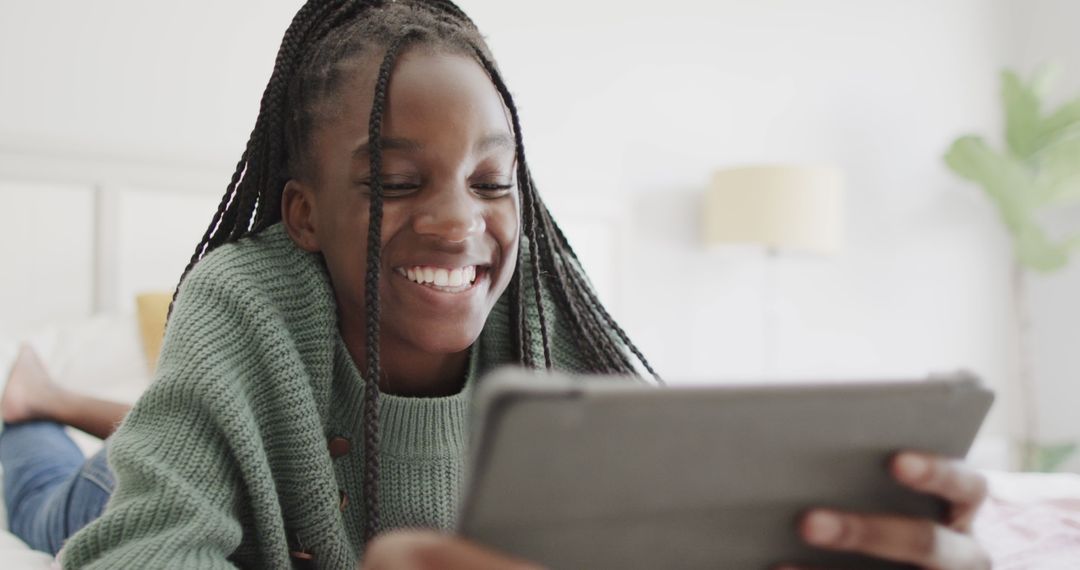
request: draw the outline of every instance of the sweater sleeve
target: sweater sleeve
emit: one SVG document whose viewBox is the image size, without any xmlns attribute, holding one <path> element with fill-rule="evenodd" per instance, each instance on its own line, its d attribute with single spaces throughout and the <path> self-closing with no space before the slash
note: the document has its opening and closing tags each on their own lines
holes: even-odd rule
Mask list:
<svg viewBox="0 0 1080 570">
<path fill-rule="evenodd" d="M 261 452 L 251 435 L 255 429 L 252 413 L 244 413 L 250 398 L 236 374 L 245 367 L 239 351 L 221 347 L 243 346 L 252 334 L 244 312 L 237 305 L 245 301 L 198 267 L 185 280 L 171 317 L 154 383 L 147 390 L 109 441 L 109 460 L 118 484 L 103 515 L 69 539 L 61 554 L 63 568 L 233 568 L 229 558 L 244 538 L 241 517 L 245 465 Z"/>
</svg>

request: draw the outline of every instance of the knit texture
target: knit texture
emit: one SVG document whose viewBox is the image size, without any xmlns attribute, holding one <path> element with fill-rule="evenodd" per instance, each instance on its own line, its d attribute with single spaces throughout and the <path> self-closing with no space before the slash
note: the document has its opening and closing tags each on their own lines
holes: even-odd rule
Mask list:
<svg viewBox="0 0 1080 570">
<path fill-rule="evenodd" d="M 218 248 L 197 264 L 182 284 L 166 334 L 155 380 L 111 438 L 109 460 L 118 484 L 104 514 L 71 538 L 60 555 L 64 568 L 292 568 L 291 550 L 309 552 L 320 569 L 356 569 L 363 547 L 363 434 L 361 406 L 364 383 L 339 334 L 334 296 L 321 257 L 296 248 L 279 222 L 258 234 Z M 515 361 L 506 296 L 497 303 L 471 353 L 465 387 L 457 394 L 429 399 L 380 395 L 381 459 L 380 499 L 383 529 L 406 527 L 452 528 L 462 490 L 470 397 L 478 378 L 491 367 Z M 555 366 L 566 371 L 586 370 L 573 341 L 545 296 Z M 352 443 L 348 454 L 332 459 L 327 440 L 342 436 Z M 526 305 L 526 316 L 539 354 L 539 329 L 535 306 Z"/>
</svg>

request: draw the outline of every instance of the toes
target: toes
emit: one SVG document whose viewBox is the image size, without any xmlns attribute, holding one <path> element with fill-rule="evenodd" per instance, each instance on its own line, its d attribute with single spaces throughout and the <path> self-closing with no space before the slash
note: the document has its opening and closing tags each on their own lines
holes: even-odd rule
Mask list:
<svg viewBox="0 0 1080 570">
<path fill-rule="evenodd" d="M 52 382 L 37 352 L 27 344 L 23 344 L 11 367 L 6 384 L 0 397 L 0 414 L 5 422 L 14 423 L 35 419 L 35 402 L 48 397 Z"/>
</svg>

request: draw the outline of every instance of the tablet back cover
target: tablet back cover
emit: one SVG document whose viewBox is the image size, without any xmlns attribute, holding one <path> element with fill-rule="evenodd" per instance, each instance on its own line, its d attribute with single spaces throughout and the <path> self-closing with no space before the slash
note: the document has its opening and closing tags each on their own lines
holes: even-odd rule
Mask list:
<svg viewBox="0 0 1080 570">
<path fill-rule="evenodd" d="M 460 517 L 459 533 L 495 548 L 558 569 L 595 568 L 767 568 L 779 561 L 862 569 L 907 567 L 852 555 L 821 552 L 804 546 L 795 533 L 797 515 L 810 506 L 941 518 L 944 507 L 938 500 L 909 491 L 892 480 L 885 467 L 893 451 L 904 449 L 921 450 L 953 457 L 964 457 L 994 397 L 970 376 L 915 382 L 748 387 L 650 388 L 622 380 L 584 380 L 567 377 L 541 377 L 521 371 L 500 371 L 485 381 L 477 396 L 467 490 Z"/>
</svg>

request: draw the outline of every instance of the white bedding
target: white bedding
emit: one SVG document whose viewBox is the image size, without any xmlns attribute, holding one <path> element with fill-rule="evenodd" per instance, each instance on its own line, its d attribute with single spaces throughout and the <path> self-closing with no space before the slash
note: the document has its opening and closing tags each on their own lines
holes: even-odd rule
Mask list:
<svg viewBox="0 0 1080 570">
<path fill-rule="evenodd" d="M 4 564 L 4 568 L 10 570 L 51 570 L 53 558 L 47 554 L 32 550 L 16 537 L 4 529 L 0 534 L 0 559 Z"/>
<path fill-rule="evenodd" d="M 1074 570 L 1080 567 L 1080 474 L 1024 474 L 1001 472 L 985 472 L 990 482 L 990 496 L 977 516 L 975 530 L 982 543 L 990 552 L 996 570 L 1017 570 L 1028 569 L 1051 570 Z"/>
</svg>

